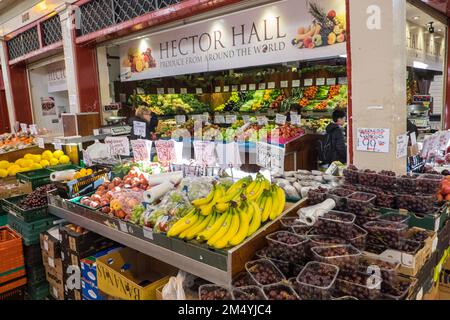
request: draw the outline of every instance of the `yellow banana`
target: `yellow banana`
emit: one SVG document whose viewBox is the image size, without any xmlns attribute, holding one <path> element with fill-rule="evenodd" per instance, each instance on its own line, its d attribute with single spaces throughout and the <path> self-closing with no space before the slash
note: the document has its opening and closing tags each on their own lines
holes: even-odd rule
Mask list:
<svg viewBox="0 0 450 320">
<path fill-rule="evenodd" d="M 270 213 L 272 209 L 272 197 L 270 196 L 268 196 L 266 201 L 265 204 L 264 209 L 262 213 L 262 222 L 266 222 L 269 219 Z"/>
<path fill-rule="evenodd" d="M 245 195 L 247 195 L 247 196 L 253 192 L 253 190 L 257 187 L 258 181 L 257 179 L 256 179 L 252 181 L 245 190 Z"/>
<path fill-rule="evenodd" d="M 199 217 L 197 221 L 190 227 L 182 232 L 178 237 L 181 239 L 185 239 L 187 234 L 195 228 L 200 224 L 202 223 L 205 217 L 201 216 L 202 217 Z"/>
<path fill-rule="evenodd" d="M 277 192 L 278 209 L 277 213 L 277 217 L 281 215 L 283 213 L 285 206 L 286 202 L 286 198 L 284 190 L 278 186 L 276 186 Z"/>
<path fill-rule="evenodd" d="M 252 202 L 251 203 L 251 204 L 254 208 L 254 213 L 253 218 L 249 226 L 247 235 L 248 237 L 255 233 L 260 227 L 261 226 L 262 212 L 259 208 L 256 203 Z"/>
<path fill-rule="evenodd" d="M 214 197 L 215 193 L 217 190 L 216 186 L 214 185 L 211 191 L 208 195 L 207 197 L 198 199 L 192 201 L 192 205 L 199 207 L 207 204 L 211 202 Z"/>
<path fill-rule="evenodd" d="M 227 233 L 230 228 L 231 222 L 233 215 L 231 211 L 231 210 L 226 213 L 225 214 L 226 218 L 224 222 L 222 223 L 220 227 L 207 242 L 208 245 L 212 247 L 212 243 L 213 244 L 220 239 Z"/>
<path fill-rule="evenodd" d="M 193 208 L 191 208 L 186 214 L 186 215 L 176 222 L 170 229 L 167 234 L 167 236 L 174 236 L 180 234 L 181 232 L 176 233 L 178 230 L 178 228 L 182 227 L 185 221 L 186 220 L 192 217 L 195 213 L 195 209 Z"/>
<path fill-rule="evenodd" d="M 230 202 L 226 202 L 222 203 L 216 203 L 215 207 L 218 212 L 223 213 L 227 211 L 230 207 Z"/>
<path fill-rule="evenodd" d="M 229 246 L 235 246 L 243 242 L 247 237 L 249 229 L 249 224 L 250 224 L 247 213 L 242 208 L 238 211 L 239 215 L 239 229 L 237 233 L 228 242 Z"/>
<path fill-rule="evenodd" d="M 253 217 L 254 213 L 254 209 L 253 205 L 251 205 L 250 201 L 246 201 L 245 203 L 244 201 L 244 211 L 247 215 L 249 223 L 250 223 Z"/>
<path fill-rule="evenodd" d="M 233 239 L 236 234 L 238 233 L 240 226 L 240 216 L 237 210 L 238 209 L 232 209 L 232 217 L 230 226 L 228 230 L 225 234 L 225 235 L 220 238 L 215 242 L 211 243 L 212 246 L 217 249 L 222 249 L 226 247 L 231 239 Z"/>
<path fill-rule="evenodd" d="M 195 238 L 196 237 L 198 233 L 202 232 L 208 226 L 210 221 L 215 218 L 216 213 L 214 211 L 214 213 L 206 217 L 203 217 L 203 219 L 201 223 L 196 225 L 196 227 L 190 228 L 186 235 L 185 239 L 187 240 L 191 240 Z"/>
<path fill-rule="evenodd" d="M 172 237 L 176 236 L 180 234 L 194 224 L 195 224 L 199 217 L 199 215 L 194 211 L 188 216 L 190 217 L 185 217 L 183 218 L 178 222 L 168 231 L 167 235 L 168 237 Z M 178 223 L 182 220 L 184 220 L 180 223 Z"/>
<path fill-rule="evenodd" d="M 260 213 L 261 215 L 265 207 L 265 204 L 267 200 L 267 198 L 264 193 L 263 193 L 259 199 L 257 203 L 257 205 Z"/>
<path fill-rule="evenodd" d="M 206 239 L 201 239 L 201 235 L 208 233 L 210 230 L 214 225 L 219 218 L 220 217 L 218 213 L 214 211 L 211 216 L 212 216 L 212 218 L 209 222 L 207 226 L 204 230 L 199 232 L 197 236 L 196 234 L 196 239 L 199 241 L 203 241 Z"/>
<path fill-rule="evenodd" d="M 237 189 L 232 192 L 228 192 L 222 197 L 217 200 L 217 203 L 224 203 L 232 201 L 235 197 L 239 195 L 243 192 L 244 188 L 242 185 L 241 187 Z"/>
<path fill-rule="evenodd" d="M 255 189 L 248 194 L 247 195 L 247 199 L 251 200 L 255 200 L 261 195 L 264 190 L 265 184 L 263 181 L 260 181 Z"/>
<path fill-rule="evenodd" d="M 273 187 L 270 192 L 271 192 L 272 206 L 271 212 L 269 217 L 272 221 L 276 219 L 278 215 L 279 205 L 278 197 L 277 196 L 277 192 L 275 187 Z"/>
<path fill-rule="evenodd" d="M 221 214 L 220 216 L 211 227 L 207 231 L 200 233 L 198 237 L 196 238 L 200 241 L 206 241 L 210 239 L 213 235 L 215 235 L 226 219 L 227 217 L 227 213 L 223 213 L 225 214 Z"/>
<path fill-rule="evenodd" d="M 258 190 L 254 192 L 256 192 L 254 196 L 249 197 L 250 200 L 255 200 L 259 198 L 265 190 L 271 189 L 270 188 L 270 184 L 268 180 L 267 179 L 263 179 L 263 181 L 261 183 L 261 188 Z"/>
<path fill-rule="evenodd" d="M 227 194 L 229 194 L 233 193 L 238 189 L 240 189 L 244 184 L 248 185 L 247 184 L 251 183 L 252 179 L 251 177 L 247 177 L 242 179 L 241 179 L 235 183 L 227 190 Z"/>
<path fill-rule="evenodd" d="M 223 187 L 219 186 L 216 191 L 213 199 L 209 203 L 205 205 L 200 207 L 200 213 L 205 216 L 210 215 L 213 210 L 213 208 L 216 204 L 218 199 L 222 198 L 224 194 L 224 190 Z"/>
</svg>

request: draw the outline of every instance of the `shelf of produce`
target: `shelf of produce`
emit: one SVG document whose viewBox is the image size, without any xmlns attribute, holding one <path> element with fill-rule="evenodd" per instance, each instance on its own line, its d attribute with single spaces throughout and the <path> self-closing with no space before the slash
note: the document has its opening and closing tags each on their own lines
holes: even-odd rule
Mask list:
<svg viewBox="0 0 450 320">
<path fill-rule="evenodd" d="M 23 158 L 26 154 L 30 153 L 31 154 L 40 154 L 44 151 L 43 150 L 37 146 L 32 146 L 26 148 L 12 151 L 0 154 L 0 160 L 5 160 L 10 162 L 14 162 L 18 159 Z"/>
<path fill-rule="evenodd" d="M 121 231 L 121 228 L 115 228 L 80 214 L 64 204 L 60 205 L 51 200 L 48 209 L 51 214 L 115 241 L 126 246 L 163 261 L 178 268 L 217 284 L 226 285 L 230 284 L 234 275 L 244 270 L 245 263 L 253 258 L 255 252 L 266 245 L 266 235 L 280 229 L 280 218 L 287 215 L 292 215 L 306 203 L 303 200 L 295 204 L 287 203 L 285 211 L 277 220 L 268 223 L 259 230 L 242 244 L 227 251 L 215 252 L 203 246 L 181 241 L 177 239 L 168 239 L 172 242 L 169 249 L 166 244 L 156 244 L 134 234 Z M 224 268 L 216 267 L 223 264 Z M 132 227 L 135 229 L 142 228 L 138 227 Z"/>
</svg>

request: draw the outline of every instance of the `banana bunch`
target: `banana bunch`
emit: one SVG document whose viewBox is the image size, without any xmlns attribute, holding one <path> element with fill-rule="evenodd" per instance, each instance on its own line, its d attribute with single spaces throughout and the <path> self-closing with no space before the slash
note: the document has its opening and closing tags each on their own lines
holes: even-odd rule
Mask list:
<svg viewBox="0 0 450 320">
<path fill-rule="evenodd" d="M 283 189 L 271 183 L 259 174 L 253 182 L 250 178 L 241 179 L 230 187 L 227 191 L 220 185 L 214 185 L 212 191 L 207 197 L 193 201 L 193 208 L 181 219 L 173 225 L 166 235 L 170 237 L 178 237 L 185 240 L 196 240 L 200 242 L 205 242 L 211 247 L 218 249 L 237 246 L 257 231 L 265 221 L 276 219 L 284 210 L 285 196 Z"/>
</svg>

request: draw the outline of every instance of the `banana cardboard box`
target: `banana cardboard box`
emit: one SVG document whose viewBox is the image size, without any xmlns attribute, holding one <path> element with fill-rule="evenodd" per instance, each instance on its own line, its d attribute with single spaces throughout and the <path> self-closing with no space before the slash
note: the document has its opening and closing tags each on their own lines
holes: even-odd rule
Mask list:
<svg viewBox="0 0 450 320">
<path fill-rule="evenodd" d="M 97 271 L 98 287 L 100 291 L 105 293 L 112 297 L 124 300 L 156 300 L 156 290 L 161 284 L 166 283 L 171 276 L 176 274 L 177 269 L 165 263 L 134 250 L 128 248 L 124 248 L 110 253 L 97 259 Z"/>
</svg>

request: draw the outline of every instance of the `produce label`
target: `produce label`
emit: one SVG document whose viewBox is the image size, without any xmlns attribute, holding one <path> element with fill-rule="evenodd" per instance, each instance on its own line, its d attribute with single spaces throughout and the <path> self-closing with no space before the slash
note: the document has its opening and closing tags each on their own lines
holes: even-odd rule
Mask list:
<svg viewBox="0 0 450 320">
<path fill-rule="evenodd" d="M 224 124 L 225 122 L 225 117 L 222 115 L 216 115 L 214 119 L 215 119 L 215 123 L 218 124 Z"/>
<path fill-rule="evenodd" d="M 330 86 L 336 85 L 336 78 L 328 78 L 326 79 L 326 83 L 329 87 Z"/>
<path fill-rule="evenodd" d="M 256 147 L 256 164 L 261 167 L 264 168 L 269 168 L 270 166 L 270 157 L 269 153 L 270 147 L 271 146 L 266 143 L 260 142 L 257 142 Z"/>
<path fill-rule="evenodd" d="M 217 164 L 217 159 L 215 151 L 215 143 L 210 141 L 194 141 L 194 151 L 195 159 L 196 163 L 200 165 L 213 166 Z"/>
<path fill-rule="evenodd" d="M 158 160 L 163 163 L 172 163 L 177 161 L 176 155 L 174 141 L 171 140 L 169 141 L 160 140 L 155 142 Z"/>
<path fill-rule="evenodd" d="M 339 85 L 346 85 L 348 84 L 347 77 L 339 77 L 338 80 Z"/>
<path fill-rule="evenodd" d="M 245 84 L 241 84 L 240 89 L 242 91 L 246 91 L 247 89 L 247 85 Z"/>
<path fill-rule="evenodd" d="M 187 88 L 180 88 L 180 93 L 183 94 L 187 94 Z"/>
<path fill-rule="evenodd" d="M 284 115 L 280 114 L 276 114 L 276 121 L 275 119 L 276 124 L 283 125 L 287 122 L 286 121 L 287 117 Z"/>
<path fill-rule="evenodd" d="M 235 115 L 226 115 L 226 124 L 234 124 L 237 120 L 237 116 Z"/>
<path fill-rule="evenodd" d="M 107 145 L 110 151 L 111 156 L 130 156 L 130 143 L 128 138 L 126 137 L 106 137 L 105 142 Z"/>
<path fill-rule="evenodd" d="M 239 87 L 236 85 L 232 85 L 232 92 L 237 92 Z"/>
<path fill-rule="evenodd" d="M 255 91 L 256 89 L 256 84 L 249 84 L 249 91 Z"/>
<path fill-rule="evenodd" d="M 261 83 L 258 85 L 258 89 L 261 90 L 265 90 L 266 88 L 266 83 Z"/>
<path fill-rule="evenodd" d="M 257 142 L 256 149 L 256 159 L 257 165 L 275 172 L 284 172 L 284 165 L 285 149 L 281 147 L 269 144 L 262 142 Z"/>
<path fill-rule="evenodd" d="M 239 150 L 239 146 L 237 142 L 232 142 L 230 143 L 217 143 L 216 150 L 218 157 L 218 164 L 223 168 L 240 166 L 242 163 Z"/>
<path fill-rule="evenodd" d="M 288 88 L 289 84 L 288 86 L 288 81 L 281 81 L 280 86 L 282 88 Z"/>
<path fill-rule="evenodd" d="M 300 87 L 300 80 L 293 80 L 292 83 L 292 87 L 296 88 L 299 87 Z"/>
<path fill-rule="evenodd" d="M 225 93 L 230 91 L 230 87 L 228 86 L 224 86 L 223 88 L 223 92 L 225 92 Z"/>
<path fill-rule="evenodd" d="M 357 150 L 360 151 L 370 152 L 385 153 L 389 153 L 390 134 L 390 130 L 386 128 L 357 128 Z"/>
<path fill-rule="evenodd" d="M 268 123 L 268 119 L 264 116 L 258 116 L 257 119 L 258 125 L 263 126 L 267 124 Z"/>
<path fill-rule="evenodd" d="M 325 85 L 325 78 L 316 78 L 316 86 L 321 86 Z"/>
<path fill-rule="evenodd" d="M 220 86 L 216 86 L 215 88 L 215 92 L 218 93 L 222 92 L 221 91 L 221 87 Z"/>
<path fill-rule="evenodd" d="M 225 70 L 303 60 L 308 60 L 338 56 L 346 53 L 346 25 L 345 0 L 286 0 L 281 2 L 265 4 L 248 10 L 236 12 L 198 23 L 194 23 L 181 26 L 143 38 L 128 42 L 120 46 L 121 81 L 132 81 L 178 75 Z M 273 17 L 268 18 L 267 12 L 274 12 Z"/>
<path fill-rule="evenodd" d="M 131 141 L 131 145 L 133 152 L 134 160 L 135 162 L 140 161 L 147 161 L 151 160 L 151 153 L 152 141 L 139 139 L 140 140 L 133 140 Z"/>
<path fill-rule="evenodd" d="M 133 132 L 135 136 L 141 137 L 145 137 L 146 135 L 146 124 L 145 122 L 137 121 L 133 121 Z"/>
<path fill-rule="evenodd" d="M 409 138 L 408 134 L 405 133 L 405 134 L 397 136 L 396 139 L 396 158 L 399 159 L 407 156 L 407 150 Z"/>
<path fill-rule="evenodd" d="M 175 88 L 168 88 L 168 94 L 175 94 Z"/>
<path fill-rule="evenodd" d="M 291 124 L 294 125 L 300 126 L 301 124 L 301 115 L 297 114 L 293 114 L 291 111 Z"/>
<path fill-rule="evenodd" d="M 53 143 L 55 150 L 62 150 L 62 141 L 58 139 L 55 139 L 53 142 Z"/>
<path fill-rule="evenodd" d="M 186 116 L 184 115 L 176 115 L 175 117 L 177 125 L 178 124 L 182 124 L 186 122 Z"/>
<path fill-rule="evenodd" d="M 268 89 L 274 89 L 276 84 L 274 83 L 276 82 L 269 82 L 267 85 Z"/>
<path fill-rule="evenodd" d="M 27 132 L 28 128 L 28 125 L 24 123 L 20 123 L 20 127 L 22 132 Z"/>
<path fill-rule="evenodd" d="M 164 88 L 157 88 L 157 94 L 164 94 L 165 92 Z"/>
<path fill-rule="evenodd" d="M 30 130 L 30 132 L 32 135 L 36 135 L 38 134 L 37 125 L 35 124 L 33 124 L 29 126 Z"/>
<path fill-rule="evenodd" d="M 153 234 L 153 229 L 149 228 L 145 226 L 143 228 L 143 234 L 145 238 L 152 240 L 154 239 Z"/>
<path fill-rule="evenodd" d="M 304 81 L 304 85 L 305 87 L 308 86 L 312 86 L 313 84 L 313 79 L 305 79 Z"/>
<path fill-rule="evenodd" d="M 201 88 L 196 88 L 196 94 L 203 94 L 203 89 Z"/>
<path fill-rule="evenodd" d="M 248 115 L 244 115 L 242 116 L 244 123 L 246 123 L 250 122 L 250 116 Z"/>
<path fill-rule="evenodd" d="M 37 138 L 37 143 L 39 148 L 44 149 L 45 149 L 45 147 L 44 138 Z"/>
</svg>

